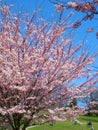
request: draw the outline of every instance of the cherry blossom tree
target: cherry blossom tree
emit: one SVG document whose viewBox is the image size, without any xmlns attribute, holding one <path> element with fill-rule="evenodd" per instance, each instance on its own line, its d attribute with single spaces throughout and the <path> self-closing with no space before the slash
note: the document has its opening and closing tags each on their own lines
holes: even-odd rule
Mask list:
<svg viewBox="0 0 98 130">
<path fill-rule="evenodd" d="M 81 50 L 84 44 L 85 43 L 81 43 L 81 45 L 76 46 L 72 41 L 71 37 L 68 35 L 64 35 L 66 31 L 66 22 L 61 26 L 54 23 L 46 23 L 44 19 L 38 18 L 35 22 L 35 17 L 37 13 L 37 10 L 33 14 L 31 19 L 27 13 L 23 19 L 19 15 L 13 16 L 10 11 L 11 6 L 4 6 L 0 8 L 0 19 L 1 17 L 0 24 L 0 120 L 4 128 L 5 125 L 8 129 L 17 130 L 21 129 L 25 130 L 29 125 L 40 124 L 57 120 L 62 120 L 69 119 L 69 115 L 65 113 L 70 113 L 71 110 L 66 111 L 62 108 L 57 107 L 58 103 L 62 101 L 68 103 L 75 99 L 84 97 L 91 93 L 91 92 L 95 90 L 91 87 L 98 82 L 97 72 L 93 74 L 91 66 L 94 62 L 96 55 L 91 55 L 87 52 Z M 78 85 L 75 82 L 82 78 L 86 79 Z M 77 116 L 77 112 L 75 115 L 72 108 L 73 117 Z M 81 113 L 78 109 L 78 115 Z"/>
</svg>

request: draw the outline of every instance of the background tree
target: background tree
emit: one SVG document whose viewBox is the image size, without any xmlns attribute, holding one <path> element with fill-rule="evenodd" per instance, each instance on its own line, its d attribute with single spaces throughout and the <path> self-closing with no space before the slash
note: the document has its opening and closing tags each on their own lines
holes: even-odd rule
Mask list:
<svg viewBox="0 0 98 130">
<path fill-rule="evenodd" d="M 69 103 L 75 98 L 81 98 L 86 96 L 94 90 L 92 86 L 97 83 L 98 79 L 98 73 L 93 73 L 90 65 L 93 64 L 96 56 L 96 54 L 92 56 L 88 54 L 88 52 L 81 51 L 84 44 L 83 43 L 80 45 L 75 47 L 75 44 L 72 43 L 72 39 L 68 35 L 64 35 L 66 31 L 66 24 L 65 20 L 61 27 L 61 25 L 53 23 L 47 23 L 42 19 L 38 18 L 37 20 L 35 19 L 37 11 L 36 10 L 33 14 L 31 19 L 27 13 L 26 13 L 24 18 L 20 18 L 20 14 L 13 16 L 10 11 L 11 6 L 4 6 L 0 8 L 0 18 L 1 16 L 0 24 L 0 120 L 11 130 L 18 130 L 20 129 L 25 130 L 29 125 L 33 125 L 35 123 L 39 123 L 39 124 L 52 121 L 53 120 L 59 120 L 69 118 L 68 114 L 71 110 L 64 112 L 62 108 L 55 108 L 61 100 Z M 75 81 L 83 77 L 86 80 L 80 83 L 82 84 L 76 85 Z M 74 117 L 81 113 L 80 112 L 79 109 L 77 114 L 74 114 L 73 109 L 72 110 Z"/>
<path fill-rule="evenodd" d="M 98 115 L 98 90 L 96 86 L 96 90 L 94 92 L 90 92 L 92 93 L 86 97 L 85 97 L 79 100 L 81 101 L 78 102 L 80 102 L 85 105 L 82 106 L 84 106 L 87 112 L 85 113 L 88 115 Z"/>
<path fill-rule="evenodd" d="M 93 114 L 98 115 L 98 88 L 96 91 L 91 93 L 89 97 L 89 102 L 87 104 L 87 108 L 88 114 L 92 114 L 91 115 Z"/>
</svg>

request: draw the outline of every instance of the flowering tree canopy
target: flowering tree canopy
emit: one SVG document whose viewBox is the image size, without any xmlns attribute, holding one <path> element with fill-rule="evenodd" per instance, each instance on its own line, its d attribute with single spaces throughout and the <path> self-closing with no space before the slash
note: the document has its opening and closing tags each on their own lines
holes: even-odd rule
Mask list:
<svg viewBox="0 0 98 130">
<path fill-rule="evenodd" d="M 62 26 L 56 25 L 53 23 L 45 23 L 44 19 L 40 19 L 34 20 L 36 14 L 36 10 L 33 14 L 31 19 L 27 13 L 24 19 L 20 18 L 19 15 L 13 16 L 10 11 L 10 7 L 5 6 L 0 8 L 0 18 L 1 16 L 0 24 L 0 119 L 2 123 L 9 124 L 6 126 L 10 126 L 10 129 L 17 130 L 21 129 L 25 130 L 27 126 L 32 125 L 35 123 L 41 123 L 48 122 L 53 120 L 57 120 L 69 118 L 66 114 L 61 116 L 60 113 L 64 110 L 61 108 L 57 108 L 59 102 L 63 101 L 66 102 L 71 102 L 75 98 L 80 98 L 88 95 L 93 91 L 92 87 L 97 81 L 97 73 L 92 73 L 92 69 L 90 66 L 94 61 L 96 54 L 92 56 L 88 54 L 88 53 L 84 51 L 79 53 L 83 46 L 83 44 L 76 46 L 72 43 L 72 39 L 68 35 L 66 36 L 63 34 L 67 31 L 66 29 L 66 25 Z M 78 85 L 75 84 L 76 79 L 77 80 L 81 78 L 86 79 Z M 70 114 L 70 109 L 64 113 L 69 112 Z M 77 51 L 80 55 L 78 57 Z"/>
</svg>

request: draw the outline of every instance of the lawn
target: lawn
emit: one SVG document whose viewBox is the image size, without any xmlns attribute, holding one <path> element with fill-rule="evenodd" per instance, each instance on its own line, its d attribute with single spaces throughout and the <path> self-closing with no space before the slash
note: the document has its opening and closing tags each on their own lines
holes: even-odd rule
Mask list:
<svg viewBox="0 0 98 130">
<path fill-rule="evenodd" d="M 56 123 L 52 126 L 51 126 L 48 124 L 41 125 L 33 127 L 30 127 L 26 130 L 91 130 L 87 125 L 88 122 L 91 121 L 93 125 L 94 129 L 94 130 L 98 130 L 98 117 L 86 116 L 82 116 L 78 118 L 80 119 L 79 120 L 83 123 L 81 124 L 75 124 L 72 122 L 67 121 L 63 122 L 58 122 Z"/>
</svg>

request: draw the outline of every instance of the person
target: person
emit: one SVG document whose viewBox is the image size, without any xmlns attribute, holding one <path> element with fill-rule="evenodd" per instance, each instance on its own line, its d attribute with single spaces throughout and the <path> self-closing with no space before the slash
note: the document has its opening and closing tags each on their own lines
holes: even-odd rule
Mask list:
<svg viewBox="0 0 98 130">
<path fill-rule="evenodd" d="M 92 125 L 91 130 L 94 130 L 94 127 Z"/>
<path fill-rule="evenodd" d="M 92 128 L 92 122 L 88 122 L 87 125 L 87 126 Z"/>
</svg>

